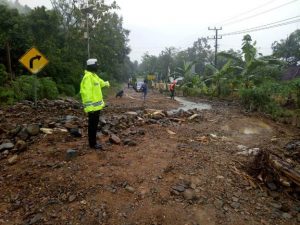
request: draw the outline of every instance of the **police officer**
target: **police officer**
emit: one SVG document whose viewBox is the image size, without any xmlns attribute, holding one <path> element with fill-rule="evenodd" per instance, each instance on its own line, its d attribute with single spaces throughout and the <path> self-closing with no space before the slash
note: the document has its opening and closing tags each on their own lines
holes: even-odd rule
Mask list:
<svg viewBox="0 0 300 225">
<path fill-rule="evenodd" d="M 99 121 L 100 111 L 104 108 L 105 104 L 103 100 L 102 89 L 104 86 L 110 87 L 109 81 L 103 81 L 96 73 L 98 69 L 97 59 L 87 59 L 87 67 L 83 78 L 80 85 L 80 92 L 85 113 L 88 113 L 88 138 L 90 147 L 96 149 L 100 149 L 102 148 L 101 144 L 98 144 L 96 140 L 97 130 L 98 125 Z"/>
</svg>

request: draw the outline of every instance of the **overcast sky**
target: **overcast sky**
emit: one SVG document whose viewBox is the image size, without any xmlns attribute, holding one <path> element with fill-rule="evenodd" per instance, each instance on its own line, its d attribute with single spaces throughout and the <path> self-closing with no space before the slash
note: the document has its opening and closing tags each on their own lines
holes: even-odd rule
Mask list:
<svg viewBox="0 0 300 225">
<path fill-rule="evenodd" d="M 214 36 L 214 31 L 209 31 L 208 27 L 224 28 L 219 33 L 229 33 L 280 21 L 285 22 L 290 22 L 289 18 L 298 16 L 298 22 L 283 26 L 279 26 L 275 28 L 249 33 L 257 43 L 258 51 L 266 55 L 271 53 L 271 44 L 275 41 L 286 38 L 290 33 L 300 28 L 300 0 L 204 0 L 116 0 L 120 8 L 119 13 L 123 18 L 124 22 L 123 26 L 130 31 L 129 44 L 132 50 L 130 55 L 131 59 L 140 61 L 142 55 L 146 52 L 152 55 L 157 55 L 167 47 L 174 47 L 183 50 L 190 46 L 200 37 Z M 219 50 L 227 50 L 231 48 L 236 50 L 240 48 L 242 39 L 244 34 L 225 36 L 219 41 Z M 51 4 L 50 0 L 18 0 L 22 4 L 26 4 L 31 7 L 43 5 L 51 9 Z M 214 41 L 210 40 L 211 45 L 214 46 Z M 111 2 L 111 0 L 106 0 L 106 2 Z"/>
</svg>

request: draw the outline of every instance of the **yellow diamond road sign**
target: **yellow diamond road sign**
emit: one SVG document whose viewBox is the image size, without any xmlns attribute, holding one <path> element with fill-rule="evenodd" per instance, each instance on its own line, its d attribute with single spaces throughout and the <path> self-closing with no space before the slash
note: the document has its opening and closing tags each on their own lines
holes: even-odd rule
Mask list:
<svg viewBox="0 0 300 225">
<path fill-rule="evenodd" d="M 48 63 L 48 61 L 37 49 L 33 47 L 22 56 L 19 60 L 19 62 L 23 64 L 31 73 L 36 74 L 42 70 Z"/>
</svg>

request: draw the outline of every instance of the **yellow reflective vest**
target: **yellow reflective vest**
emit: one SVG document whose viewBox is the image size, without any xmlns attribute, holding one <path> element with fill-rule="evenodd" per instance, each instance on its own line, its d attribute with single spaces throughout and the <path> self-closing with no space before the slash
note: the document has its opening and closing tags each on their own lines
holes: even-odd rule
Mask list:
<svg viewBox="0 0 300 225">
<path fill-rule="evenodd" d="M 81 82 L 80 87 L 80 92 L 85 113 L 86 112 L 97 111 L 102 109 L 105 105 L 102 94 L 102 87 L 109 86 L 109 83 L 104 81 L 94 73 L 93 73 L 89 71 L 85 70 L 85 74 Z"/>
</svg>

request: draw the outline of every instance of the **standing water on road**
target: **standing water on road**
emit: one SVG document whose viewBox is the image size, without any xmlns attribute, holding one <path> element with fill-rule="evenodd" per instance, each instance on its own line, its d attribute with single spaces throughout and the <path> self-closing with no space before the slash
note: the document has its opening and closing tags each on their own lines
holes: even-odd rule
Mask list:
<svg viewBox="0 0 300 225">
<path fill-rule="evenodd" d="M 189 101 L 183 98 L 177 97 L 175 97 L 175 100 L 179 102 L 180 104 L 181 102 L 181 106 L 177 109 L 172 110 L 168 111 L 171 113 L 175 113 L 180 110 L 182 110 L 186 111 L 190 109 L 195 109 L 195 108 L 199 110 L 210 109 L 211 109 L 211 105 L 203 103 L 198 103 Z"/>
</svg>

